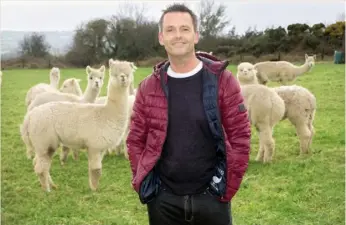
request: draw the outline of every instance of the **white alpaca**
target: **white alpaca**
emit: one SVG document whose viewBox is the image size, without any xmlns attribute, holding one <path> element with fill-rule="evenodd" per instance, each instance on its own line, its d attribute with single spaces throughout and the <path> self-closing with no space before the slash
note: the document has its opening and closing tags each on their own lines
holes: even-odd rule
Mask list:
<svg viewBox="0 0 346 225">
<path fill-rule="evenodd" d="M 254 66 L 257 71 L 257 77 L 260 84 L 266 85 L 268 81 L 278 82 L 284 85 L 290 82 L 295 81 L 297 77 L 311 70 L 315 64 L 316 55 L 311 56 L 305 55 L 305 62 L 302 66 L 297 66 L 289 62 L 285 61 L 268 61 L 256 63 Z"/>
<path fill-rule="evenodd" d="M 315 132 L 314 131 L 313 123 L 315 115 L 316 107 L 316 97 L 307 89 L 303 87 L 296 85 L 291 85 L 289 86 L 283 86 L 271 88 L 270 89 L 274 90 L 283 100 L 285 104 L 285 112 L 282 120 L 288 119 L 291 123 L 295 126 L 297 135 L 300 140 L 300 154 L 308 153 Z M 256 75 L 256 70 L 254 70 L 253 65 L 249 63 L 241 63 L 238 67 L 237 77 L 241 85 L 256 84 L 258 83 Z"/>
<path fill-rule="evenodd" d="M 258 84 L 256 77 L 256 71 L 252 63 L 244 62 L 238 65 L 237 70 L 237 78 L 241 86 L 242 94 L 244 97 L 245 106 L 248 111 L 251 124 L 255 126 L 259 136 L 260 147 L 255 161 L 262 161 L 265 163 L 271 162 L 275 151 L 275 141 L 272 136 L 273 130 L 274 128 L 284 116 L 285 108 L 284 102 L 277 93 L 268 87 Z"/>
<path fill-rule="evenodd" d="M 53 67 L 50 72 L 50 84 L 41 83 L 37 84 L 29 89 L 26 95 L 26 97 L 25 102 L 27 107 L 28 107 L 38 94 L 48 91 L 57 91 L 58 86 L 60 79 L 60 72 L 59 68 Z"/>
<path fill-rule="evenodd" d="M 121 142 L 115 149 L 108 149 L 108 154 L 115 152 L 116 155 L 119 155 L 122 151 L 126 159 L 128 159 L 128 154 L 126 146 L 126 141 L 129 131 L 130 121 L 132 113 L 133 107 L 135 100 L 136 96 L 134 95 L 129 95 L 128 99 L 129 103 L 128 108 L 128 122 L 124 136 Z M 105 102 L 105 98 L 97 98 L 99 99 L 95 102 L 99 104 L 104 104 Z M 136 92 L 136 89 L 135 90 Z"/>
<path fill-rule="evenodd" d="M 78 96 L 73 94 L 57 92 L 50 92 L 50 91 L 39 94 L 31 103 L 28 108 L 28 111 L 32 110 L 33 108 L 48 102 L 63 101 L 87 103 L 87 102 L 92 103 L 95 101 L 99 94 L 103 85 L 104 76 L 105 72 L 105 66 L 102 66 L 98 69 L 91 68 L 91 67 L 87 65 L 86 70 L 88 82 L 85 92 L 82 96 Z"/>
<path fill-rule="evenodd" d="M 309 149 L 311 145 L 313 137 L 315 133 L 313 123 L 315 117 L 316 107 L 316 97 L 307 89 L 301 86 L 295 85 L 288 86 L 283 86 L 272 88 L 285 102 L 285 114 L 283 119 L 287 119 L 295 126 L 296 132 L 300 142 L 300 154 L 304 154 L 309 153 Z"/>
<path fill-rule="evenodd" d="M 248 111 L 251 124 L 255 126 L 257 131 L 259 135 L 259 141 L 260 147 L 255 161 L 262 161 L 265 163 L 272 161 L 274 155 L 275 149 L 275 141 L 272 136 L 273 136 L 273 130 L 274 128 L 284 116 L 285 108 L 284 102 L 276 92 L 266 86 L 258 84 L 250 84 L 241 86 L 241 91 L 244 98 L 245 106 Z"/>
<path fill-rule="evenodd" d="M 59 90 L 60 92 L 64 93 L 68 93 L 73 94 L 78 96 L 82 96 L 83 93 L 82 92 L 80 85 L 80 79 L 72 78 L 67 78 L 62 84 Z"/>
<path fill-rule="evenodd" d="M 128 120 L 128 106 L 129 86 L 132 81 L 131 70 L 129 62 L 109 59 L 110 75 L 108 86 L 107 102 L 104 104 L 65 102 L 50 102 L 39 106 L 28 112 L 25 117 L 20 129 L 22 139 L 27 147 L 27 151 L 35 150 L 35 156 L 34 163 L 35 173 L 39 176 L 41 185 L 44 190 L 49 192 L 51 188 L 55 186 L 50 176 L 50 168 L 53 155 L 60 143 L 67 147 L 77 149 L 86 148 L 88 153 L 89 169 L 89 185 L 92 190 L 96 190 L 101 176 L 103 153 L 109 148 L 113 148 L 118 145 L 124 134 Z"/>
<path fill-rule="evenodd" d="M 237 80 L 239 81 L 240 85 L 255 84 L 259 83 L 258 82 L 256 74 L 257 72 L 254 67 L 254 65 L 248 62 L 241 62 L 237 67 Z"/>
</svg>

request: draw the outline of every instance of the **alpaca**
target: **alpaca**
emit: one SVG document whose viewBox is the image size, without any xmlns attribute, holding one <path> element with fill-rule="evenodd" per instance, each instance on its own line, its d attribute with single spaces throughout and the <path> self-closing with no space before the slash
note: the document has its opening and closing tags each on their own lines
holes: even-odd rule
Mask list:
<svg viewBox="0 0 346 225">
<path fill-rule="evenodd" d="M 259 141 L 260 147 L 255 161 L 263 161 L 263 163 L 271 162 L 275 151 L 275 141 L 272 136 L 273 136 L 273 132 L 274 126 L 278 124 L 281 119 L 283 118 L 285 110 L 285 106 L 284 102 L 275 91 L 263 85 L 257 84 L 250 84 L 246 85 L 241 85 L 241 92 L 244 98 L 245 106 L 248 111 L 251 124 L 255 126 L 257 131 L 259 134 Z"/>
<path fill-rule="evenodd" d="M 28 151 L 35 151 L 34 166 L 34 171 L 38 176 L 43 190 L 50 192 L 52 187 L 56 187 L 50 175 L 50 169 L 53 155 L 60 143 L 65 146 L 76 149 L 87 148 L 89 167 L 89 188 L 94 191 L 97 190 L 102 171 L 102 165 L 103 153 L 109 148 L 113 148 L 119 144 L 125 132 L 126 126 L 128 122 L 128 106 L 129 86 L 132 81 L 131 73 L 132 69 L 129 62 L 109 59 L 109 75 L 107 99 L 106 104 L 67 102 L 50 102 L 34 108 L 25 115 L 23 123 L 20 127 L 21 135 L 22 139 L 25 144 Z"/>
<path fill-rule="evenodd" d="M 130 85 L 129 92 L 130 96 L 129 97 L 129 102 L 130 106 L 129 108 L 129 112 L 132 112 L 133 101 L 132 95 L 133 97 L 136 93 L 137 89 L 134 89 L 134 77 L 133 73 L 137 70 L 137 68 L 132 61 L 131 63 L 130 61 L 130 65 L 132 69 L 131 77 L 132 75 L 132 81 Z M 69 151 L 69 148 L 63 146 L 63 149 L 60 156 L 60 162 L 62 166 L 65 165 Z M 115 150 L 111 149 L 108 149 L 108 153 L 112 153 L 114 151 L 117 153 L 115 154 L 120 154 L 123 142 L 124 142 L 124 138 L 123 138 L 122 142 L 117 146 Z M 95 101 L 95 103 L 101 104 L 105 104 L 105 103 L 107 100 L 107 96 L 103 96 L 101 97 L 97 97 Z M 74 160 L 78 160 L 79 158 L 79 151 L 75 149 L 73 151 L 73 158 Z M 126 152 L 124 152 L 125 157 L 127 156 Z"/>
<path fill-rule="evenodd" d="M 128 115 L 128 122 L 124 136 L 120 144 L 114 149 L 108 149 L 108 154 L 110 154 L 113 152 L 115 152 L 117 156 L 118 155 L 122 152 L 123 152 L 126 159 L 128 159 L 128 156 L 127 149 L 125 141 L 126 143 L 127 136 L 129 132 L 129 128 L 131 119 L 132 111 L 134 103 L 136 96 L 134 95 L 129 95 L 128 102 L 129 100 Z M 104 104 L 104 98 L 97 98 L 99 99 L 95 102 L 99 104 Z"/>
<path fill-rule="evenodd" d="M 241 62 L 237 67 L 237 75 L 236 75 L 238 82 L 239 80 L 240 85 L 255 84 L 259 83 L 256 75 L 257 71 L 255 70 L 254 65 L 248 62 Z"/>
<path fill-rule="evenodd" d="M 309 153 L 309 149 L 311 145 L 313 137 L 315 133 L 313 122 L 315 117 L 316 107 L 316 97 L 307 89 L 303 87 L 296 85 L 289 86 L 283 86 L 271 88 L 285 101 L 285 112 L 283 120 L 287 118 L 295 127 L 297 136 L 299 137 L 300 143 L 300 154 L 305 154 Z"/>
<path fill-rule="evenodd" d="M 134 79 L 133 79 L 130 85 L 130 87 L 129 91 L 130 95 L 134 95 L 135 93 L 134 83 Z M 132 76 L 134 76 L 134 72 L 138 69 L 133 62 L 130 62 L 130 65 L 132 69 Z"/>
<path fill-rule="evenodd" d="M 73 94 L 57 92 L 45 92 L 38 95 L 31 103 L 28 108 L 28 111 L 32 110 L 33 108 L 48 102 L 58 101 L 81 102 L 88 102 L 93 103 L 99 94 L 103 85 L 103 82 L 105 70 L 105 66 L 102 66 L 98 69 L 94 69 L 87 65 L 86 70 L 88 81 L 87 88 L 82 96 L 78 96 Z"/>
<path fill-rule="evenodd" d="M 309 56 L 305 53 L 305 62 L 302 66 L 297 66 L 289 62 L 285 61 L 268 61 L 256 63 L 254 66 L 257 71 L 257 77 L 260 84 L 266 85 L 268 81 L 278 82 L 285 86 L 289 82 L 294 82 L 298 76 L 302 75 L 307 72 L 311 71 L 311 70 L 315 64 L 316 56 L 317 55 Z"/>
<path fill-rule="evenodd" d="M 314 130 L 313 123 L 315 115 L 316 107 L 316 99 L 314 95 L 307 89 L 303 87 L 296 85 L 292 85 L 288 86 L 284 86 L 269 88 L 274 90 L 283 100 L 285 104 L 285 110 L 284 117 L 281 119 L 283 120 L 287 119 L 295 126 L 297 135 L 300 140 L 300 154 L 308 153 L 315 132 Z M 253 65 L 249 63 L 241 63 L 238 67 L 237 77 L 241 85 L 254 84 L 258 84 L 256 73 L 256 70 L 254 70 Z"/>
<path fill-rule="evenodd" d="M 48 91 L 57 91 L 58 86 L 60 79 L 60 72 L 59 68 L 53 67 L 50 72 L 50 84 L 41 83 L 37 84 L 29 89 L 26 95 L 26 97 L 25 102 L 27 107 L 28 107 L 38 94 Z"/>
<path fill-rule="evenodd" d="M 69 78 L 65 80 L 64 81 L 61 86 L 59 90 L 60 92 L 64 93 L 68 93 L 73 94 L 78 96 L 82 96 L 83 93 L 82 92 L 80 85 L 80 79 L 73 78 Z"/>
</svg>

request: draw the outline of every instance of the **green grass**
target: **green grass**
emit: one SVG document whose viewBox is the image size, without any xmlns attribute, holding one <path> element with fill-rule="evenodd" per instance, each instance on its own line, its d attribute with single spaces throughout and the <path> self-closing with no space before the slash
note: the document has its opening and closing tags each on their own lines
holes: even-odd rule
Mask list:
<svg viewBox="0 0 346 225">
<path fill-rule="evenodd" d="M 299 143 L 292 125 L 287 121 L 283 121 L 275 128 L 276 152 L 274 162 L 270 165 L 262 165 L 254 161 L 258 148 L 257 132 L 253 132 L 250 165 L 240 189 L 232 202 L 234 224 L 274 224 L 324 224 L 344 224 L 344 143 L 345 139 L 344 124 L 344 76 L 345 72 L 344 65 L 324 64 L 317 64 L 313 71 L 299 78 L 296 84 L 305 86 L 316 95 L 318 108 L 314 124 L 316 131 L 312 146 L 312 155 L 308 157 L 298 157 Z M 140 203 L 137 195 L 130 186 L 131 173 L 129 163 L 121 156 L 104 157 L 103 170 L 99 191 L 92 193 L 88 186 L 87 154 L 82 153 L 80 161 L 75 161 L 69 156 L 65 169 L 60 166 L 58 157 L 54 157 L 51 172 L 53 179 L 59 187 L 48 194 L 42 191 L 32 166 L 32 162 L 26 159 L 25 148 L 20 138 L 18 125 L 22 122 L 25 111 L 24 101 L 27 90 L 33 85 L 40 82 L 48 82 L 48 70 L 15 70 L 3 71 L 1 135 L 1 222 L 6 225 L 69 224 L 73 225 L 86 224 L 148 224 L 146 206 Z M 82 78 L 81 84 L 84 91 L 86 81 L 84 69 L 62 69 L 62 80 L 71 77 Z M 136 84 L 151 72 L 151 68 L 140 68 L 136 73 Z M 229 66 L 230 70 L 235 74 L 236 66 Z M 106 82 L 102 94 L 106 93 Z"/>
</svg>

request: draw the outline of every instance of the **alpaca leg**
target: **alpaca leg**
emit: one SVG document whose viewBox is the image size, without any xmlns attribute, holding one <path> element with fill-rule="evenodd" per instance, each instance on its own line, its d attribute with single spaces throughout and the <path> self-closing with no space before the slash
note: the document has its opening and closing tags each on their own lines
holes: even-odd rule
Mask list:
<svg viewBox="0 0 346 225">
<path fill-rule="evenodd" d="M 128 160 L 129 160 L 128 150 L 127 149 L 126 144 L 124 144 L 124 148 L 123 149 L 124 153 L 124 157 Z"/>
<path fill-rule="evenodd" d="M 49 172 L 49 182 L 50 186 L 54 189 L 57 189 L 58 188 L 56 184 L 55 185 L 51 177 L 50 173 Z"/>
<path fill-rule="evenodd" d="M 62 150 L 60 156 L 60 162 L 61 166 L 64 166 L 67 160 L 67 159 L 69 152 L 69 148 L 65 146 L 62 146 Z"/>
<path fill-rule="evenodd" d="M 259 141 L 259 145 L 260 145 L 258 153 L 256 158 L 255 161 L 263 161 L 264 154 L 264 150 L 263 145 L 261 139 Z"/>
<path fill-rule="evenodd" d="M 102 157 L 103 153 L 102 152 L 89 150 L 88 153 L 89 172 L 89 185 L 91 189 L 91 190 L 96 191 L 98 187 L 100 176 L 101 178 L 102 170 Z"/>
<path fill-rule="evenodd" d="M 262 143 L 262 147 L 264 150 L 263 163 L 267 163 L 271 161 L 272 161 L 275 149 L 275 142 L 272 136 L 272 129 L 268 126 L 269 127 L 265 127 L 260 130 L 260 139 Z"/>
<path fill-rule="evenodd" d="M 315 134 L 315 130 L 312 124 L 309 126 L 309 128 L 311 133 L 308 144 L 308 149 L 310 149 L 312 142 L 313 137 Z"/>
<path fill-rule="evenodd" d="M 307 154 L 309 150 L 309 143 L 311 142 L 312 134 L 312 133 L 309 128 L 308 125 L 304 124 L 298 124 L 296 127 L 296 131 L 298 136 L 300 140 L 300 154 Z"/>
<path fill-rule="evenodd" d="M 75 160 L 79 160 L 79 153 L 78 149 L 74 149 L 72 150 L 73 152 L 73 159 Z"/>
<path fill-rule="evenodd" d="M 32 148 L 27 146 L 26 153 L 27 159 L 31 160 L 34 156 L 34 150 Z"/>
<path fill-rule="evenodd" d="M 122 150 L 122 142 L 120 142 L 118 146 L 114 149 L 116 155 L 119 156 Z"/>
<path fill-rule="evenodd" d="M 42 189 L 45 191 L 50 192 L 51 190 L 50 185 L 53 183 L 51 178 L 49 172 L 51 165 L 52 158 L 52 154 L 46 153 L 47 154 L 37 156 L 35 161 L 35 165 L 34 169 L 36 174 L 38 175 Z"/>
<path fill-rule="evenodd" d="M 313 136 L 315 135 L 315 130 L 313 124 L 312 124 L 314 119 L 315 113 L 315 111 L 313 111 L 310 115 L 308 122 L 308 127 L 311 133 L 308 145 L 309 150 L 312 143 Z"/>
</svg>

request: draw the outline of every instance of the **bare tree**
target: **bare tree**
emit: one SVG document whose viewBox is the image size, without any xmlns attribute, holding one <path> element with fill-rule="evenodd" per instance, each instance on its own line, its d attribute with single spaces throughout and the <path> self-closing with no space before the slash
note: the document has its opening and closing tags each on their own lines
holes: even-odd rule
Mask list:
<svg viewBox="0 0 346 225">
<path fill-rule="evenodd" d="M 226 6 L 222 4 L 216 5 L 214 1 L 215 0 L 202 0 L 200 6 L 199 13 L 199 17 L 200 23 L 199 30 L 201 37 L 206 37 L 204 38 L 212 37 L 216 37 L 220 35 L 228 24 L 229 22 L 226 17 L 225 15 L 226 11 Z"/>
</svg>

